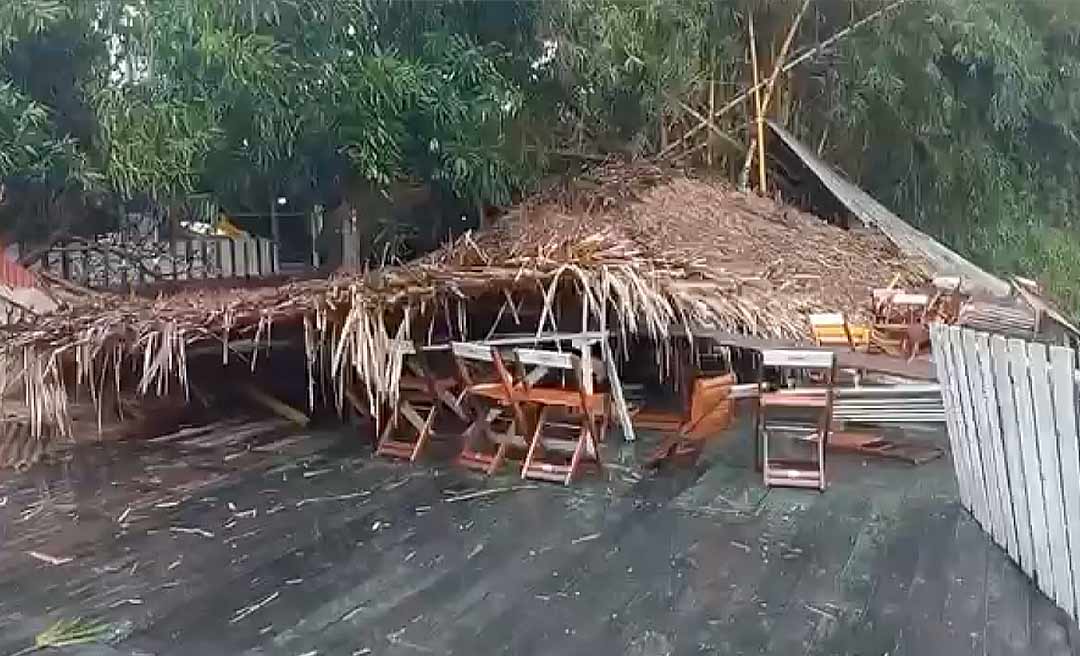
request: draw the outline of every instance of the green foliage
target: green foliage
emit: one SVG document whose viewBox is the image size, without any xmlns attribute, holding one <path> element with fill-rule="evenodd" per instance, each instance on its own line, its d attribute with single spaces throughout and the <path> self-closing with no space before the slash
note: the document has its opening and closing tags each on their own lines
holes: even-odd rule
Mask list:
<svg viewBox="0 0 1080 656">
<path fill-rule="evenodd" d="M 35 637 L 35 647 L 39 649 L 56 648 L 89 644 L 102 640 L 112 628 L 110 624 L 85 621 L 81 617 L 69 620 L 60 620 Z"/>
<path fill-rule="evenodd" d="M 826 154 L 860 179 L 861 183 L 903 215 L 993 270 L 1041 277 L 1071 304 L 1071 311 L 1080 311 L 1077 294 L 1064 289 L 1080 255 L 1073 218 L 1078 189 L 1075 171 L 1080 158 L 1080 113 L 1080 64 L 1078 6 L 1051 0 L 928 0 L 908 5 L 899 16 L 846 40 L 826 92 L 808 96 L 802 133 L 812 138 L 828 128 L 845 136 L 833 141 Z"/>
<path fill-rule="evenodd" d="M 15 176 L 41 178 L 51 172 L 59 161 L 70 155 L 71 141 L 53 134 L 48 108 L 25 94 L 3 75 L 0 69 L 0 180 Z M 50 0 L 10 0 L 0 5 L 0 56 L 9 53 L 18 42 L 41 33 L 67 16 L 67 11 L 62 3 Z"/>
<path fill-rule="evenodd" d="M 59 0 L 6 0 L 0 7 L 0 53 L 7 51 L 22 38 L 40 33 L 68 16 L 68 8 Z"/>
<path fill-rule="evenodd" d="M 508 201 L 540 177 L 567 168 L 564 154 L 651 156 L 696 123 L 685 105 L 705 110 L 710 87 L 720 104 L 749 85 L 747 18 L 752 11 L 766 71 L 803 0 L 574 0 L 493 2 L 404 0 L 10 0 L 0 3 L 0 181 L 40 184 L 52 197 L 102 187 L 123 198 L 149 196 L 164 205 L 195 189 L 257 205 L 286 187 L 331 195 L 352 184 L 387 191 L 403 180 L 430 184 L 467 207 Z M 994 270 L 1040 276 L 1079 313 L 1077 200 L 1080 163 L 1080 4 L 1072 0 L 916 0 L 850 35 L 784 77 L 771 111 L 894 210 Z M 814 0 L 797 36 L 795 51 L 810 47 L 893 0 Z M 718 122 L 739 143 L 749 140 L 746 109 L 742 105 Z M 724 141 L 727 155 L 717 165 L 734 174 L 744 157 Z M 33 72 L 38 60 L 57 70 L 50 78 Z"/>
</svg>

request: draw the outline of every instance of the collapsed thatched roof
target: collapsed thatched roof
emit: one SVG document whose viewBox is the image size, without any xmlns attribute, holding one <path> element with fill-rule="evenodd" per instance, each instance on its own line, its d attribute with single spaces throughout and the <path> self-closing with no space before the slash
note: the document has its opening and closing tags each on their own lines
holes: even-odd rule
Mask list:
<svg viewBox="0 0 1080 656">
<path fill-rule="evenodd" d="M 497 270 L 553 270 L 568 264 L 586 271 L 627 268 L 658 289 L 691 325 L 727 328 L 730 332 L 798 339 L 808 337 L 808 312 L 843 311 L 853 318 L 865 315 L 871 288 L 886 286 L 897 274 L 904 283 L 927 278 L 923 263 L 904 257 L 888 239 L 876 232 L 843 230 L 796 209 L 750 194 L 735 191 L 725 184 L 678 176 L 657 181 L 650 187 L 633 191 L 634 200 L 597 208 L 596 198 L 610 198 L 602 193 L 593 194 L 591 203 L 542 200 L 519 207 L 491 229 L 465 237 L 427 258 L 425 262 L 450 270 L 472 269 L 494 275 Z"/>
<path fill-rule="evenodd" d="M 888 284 L 897 273 L 904 282 L 926 277 L 922 263 L 905 260 L 881 234 L 846 231 L 790 207 L 730 189 L 727 185 L 649 169 L 608 169 L 593 175 L 590 188 L 562 188 L 516 207 L 492 228 L 466 235 L 419 261 L 374 272 L 267 288 L 190 292 L 158 299 L 93 295 L 33 324 L 5 327 L 0 351 L 36 353 L 38 387 L 52 374 L 58 381 L 56 358 L 66 353 L 76 361 L 81 380 L 97 381 L 109 364 L 116 369 L 125 356 L 136 356 L 142 364 L 140 387 L 144 392 L 160 386 L 167 375 L 185 379 L 186 346 L 214 339 L 225 343 L 241 334 L 266 337 L 272 324 L 287 321 L 304 322 L 310 360 L 320 348 L 332 354 L 329 372 L 342 387 L 347 380 L 362 379 L 373 393 L 392 394 L 399 365 L 389 346 L 390 337 L 408 337 L 415 319 L 438 307 L 465 323 L 470 300 L 498 294 L 511 306 L 525 297 L 543 300 L 542 322 L 550 319 L 555 293 L 572 285 L 594 322 L 617 331 L 663 337 L 671 328 L 709 328 L 783 339 L 808 337 L 808 312 L 841 311 L 860 317 L 872 288 Z M 42 407 L 43 415 L 60 416 L 56 408 Z"/>
</svg>

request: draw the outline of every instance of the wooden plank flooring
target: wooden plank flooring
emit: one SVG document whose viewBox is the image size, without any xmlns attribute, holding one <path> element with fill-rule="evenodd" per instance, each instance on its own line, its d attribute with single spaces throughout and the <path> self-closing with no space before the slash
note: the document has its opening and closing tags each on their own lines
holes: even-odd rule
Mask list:
<svg viewBox="0 0 1080 656">
<path fill-rule="evenodd" d="M 345 654 L 659 655 L 664 654 L 1065 654 L 1077 652 L 1077 630 L 1067 616 L 1044 597 L 959 505 L 951 462 L 945 458 L 916 468 L 892 462 L 831 455 L 829 491 L 764 490 L 753 469 L 745 424 L 738 427 L 693 470 L 633 471 L 613 466 L 606 480 L 588 480 L 573 488 L 523 482 L 509 474 L 490 480 L 459 471 L 439 457 L 419 466 L 372 460 L 361 439 L 342 433 L 295 434 L 270 422 L 254 432 L 234 423 L 153 444 L 123 444 L 83 448 L 61 463 L 22 474 L 0 473 L 0 654 L 16 653 L 57 618 L 92 617 L 114 623 L 117 638 L 108 646 L 67 648 L 65 654 Z M 32 551 L 73 560 L 54 566 L 28 555 Z M 454 496 L 486 489 L 499 491 L 454 502 Z M 644 435 L 634 448 L 646 453 L 656 436 Z M 609 461 L 624 446 L 607 444 Z M 945 435 L 918 434 L 945 444 Z"/>
</svg>

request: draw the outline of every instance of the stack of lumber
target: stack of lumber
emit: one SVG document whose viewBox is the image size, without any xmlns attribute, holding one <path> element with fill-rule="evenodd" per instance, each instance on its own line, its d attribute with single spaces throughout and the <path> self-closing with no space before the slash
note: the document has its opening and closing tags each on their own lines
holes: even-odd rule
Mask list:
<svg viewBox="0 0 1080 656">
<path fill-rule="evenodd" d="M 984 301 L 973 301 L 963 305 L 957 325 L 980 331 L 1020 338 L 1031 338 L 1034 334 L 1037 326 L 1036 313 L 1028 307 L 1022 307 L 1018 305 L 1006 305 L 1001 303 Z"/>
</svg>

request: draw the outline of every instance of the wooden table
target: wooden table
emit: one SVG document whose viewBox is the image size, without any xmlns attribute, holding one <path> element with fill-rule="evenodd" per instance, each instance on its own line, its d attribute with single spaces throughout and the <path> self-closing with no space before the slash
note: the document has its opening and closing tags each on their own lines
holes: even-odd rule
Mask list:
<svg viewBox="0 0 1080 656">
<path fill-rule="evenodd" d="M 862 369 L 869 371 L 927 381 L 937 381 L 935 367 L 929 358 L 921 355 L 912 361 L 883 354 L 852 351 L 849 347 L 809 346 L 805 343 L 794 340 L 762 338 L 735 334 L 726 331 L 706 329 L 692 332 L 693 337 L 711 340 L 721 345 L 758 350 L 770 348 L 806 348 L 831 351 L 837 354 L 840 368 Z M 672 331 L 672 337 L 688 337 L 684 331 Z"/>
<path fill-rule="evenodd" d="M 605 347 L 612 334 L 605 331 L 585 331 L 583 332 L 557 332 L 498 335 L 476 342 L 483 345 L 497 347 L 530 346 L 567 343 L 582 356 L 582 378 L 587 392 L 592 394 L 594 382 L 595 350 L 599 345 L 601 352 L 600 362 L 604 365 L 604 372 L 610 383 L 613 404 L 623 432 L 624 440 L 629 442 L 636 439 L 628 407 L 626 403 L 612 349 Z M 415 346 L 410 342 L 402 341 L 398 342 L 401 355 L 415 354 Z M 449 344 L 438 344 L 422 347 L 422 350 L 433 352 L 450 350 Z"/>
</svg>

